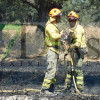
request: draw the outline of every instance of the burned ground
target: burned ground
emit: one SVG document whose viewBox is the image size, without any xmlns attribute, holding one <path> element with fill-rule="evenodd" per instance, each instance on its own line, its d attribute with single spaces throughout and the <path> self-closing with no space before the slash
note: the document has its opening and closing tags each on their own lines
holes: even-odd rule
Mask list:
<svg viewBox="0 0 100 100">
<path fill-rule="evenodd" d="M 43 80 L 45 74 L 44 74 L 46 70 L 46 58 L 44 57 L 37 57 L 37 58 L 30 60 L 28 59 L 24 60 L 20 60 L 8 62 L 7 61 L 3 62 L 0 62 L 0 90 L 22 90 L 26 88 L 37 89 L 41 90 L 41 87 Z M 1 100 L 8 100 L 7 97 L 10 100 L 15 100 L 16 97 L 17 99 L 18 100 L 67 100 L 100 100 L 100 67 L 100 62 L 96 62 L 88 61 L 89 62 L 84 62 L 83 69 L 84 74 L 85 88 L 84 92 L 87 94 L 94 94 L 99 95 L 98 97 L 93 96 L 91 97 L 87 97 L 73 94 L 69 93 L 66 93 L 62 95 L 53 96 L 49 96 L 41 95 L 37 92 L 27 91 L 29 92 L 22 91 L 24 92 L 9 93 L 5 93 L 1 92 L 0 94 Z M 59 63 L 59 69 L 57 77 L 57 81 L 55 85 L 55 91 L 58 91 L 64 88 L 64 81 L 65 77 L 64 72 L 63 60 L 60 60 Z M 74 90 L 74 87 L 73 88 Z M 4 98 L 6 99 L 3 99 Z"/>
</svg>

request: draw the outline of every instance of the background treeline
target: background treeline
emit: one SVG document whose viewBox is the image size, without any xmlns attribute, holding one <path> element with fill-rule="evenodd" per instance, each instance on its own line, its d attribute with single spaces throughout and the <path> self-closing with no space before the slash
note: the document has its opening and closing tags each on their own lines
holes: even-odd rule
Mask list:
<svg viewBox="0 0 100 100">
<path fill-rule="evenodd" d="M 80 18 L 80 22 L 81 22 L 86 25 L 90 24 L 91 23 L 98 23 L 99 26 L 100 24 L 100 0 L 0 0 L 0 21 L 3 22 L 9 22 L 20 23 L 35 22 L 37 21 L 42 22 L 46 22 L 48 18 L 48 13 L 50 9 L 56 7 L 61 9 L 63 13 L 62 22 L 67 22 L 67 15 L 69 11 L 74 10 L 79 13 Z"/>
</svg>

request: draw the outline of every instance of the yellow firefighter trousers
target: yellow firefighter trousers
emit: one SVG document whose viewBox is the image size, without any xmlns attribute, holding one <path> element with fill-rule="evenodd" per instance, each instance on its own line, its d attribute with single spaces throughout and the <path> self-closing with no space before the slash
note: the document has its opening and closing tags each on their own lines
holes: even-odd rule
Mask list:
<svg viewBox="0 0 100 100">
<path fill-rule="evenodd" d="M 45 89 L 49 89 L 52 84 L 55 84 L 56 80 L 56 78 L 55 78 L 57 74 L 58 68 L 57 64 L 58 62 L 58 54 L 55 52 L 51 50 L 48 50 L 47 55 L 47 70 L 45 74 L 44 80 L 42 85 L 42 89 L 45 90 Z"/>
<path fill-rule="evenodd" d="M 74 51 L 72 55 L 72 57 L 74 65 L 73 65 L 75 70 L 74 73 L 75 78 L 77 86 L 80 91 L 83 90 L 84 90 L 84 79 L 83 72 L 82 68 L 83 60 L 79 55 L 78 53 Z M 68 73 L 66 77 L 66 80 L 65 80 L 67 84 L 67 88 L 69 89 L 70 88 L 72 84 L 71 85 L 72 77 L 71 64 L 70 65 L 68 69 Z"/>
</svg>

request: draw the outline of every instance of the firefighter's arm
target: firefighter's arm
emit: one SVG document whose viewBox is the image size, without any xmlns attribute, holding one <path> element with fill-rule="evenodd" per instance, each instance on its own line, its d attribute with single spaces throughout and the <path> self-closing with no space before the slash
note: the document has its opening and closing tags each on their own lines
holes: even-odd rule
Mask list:
<svg viewBox="0 0 100 100">
<path fill-rule="evenodd" d="M 47 31 L 48 29 L 48 32 L 51 38 L 55 39 L 56 40 L 61 38 L 63 34 L 63 33 L 60 34 L 58 29 L 55 27 L 51 25 L 48 25 L 46 29 Z"/>
<path fill-rule="evenodd" d="M 79 31 L 79 32 L 76 33 L 75 38 L 75 43 L 71 44 L 70 47 L 71 48 L 80 47 L 81 45 L 82 34 L 83 33 Z"/>
<path fill-rule="evenodd" d="M 61 38 L 61 34 L 57 33 L 55 30 L 51 30 L 51 32 L 49 32 L 49 34 L 51 37 L 52 38 L 56 40 Z"/>
<path fill-rule="evenodd" d="M 74 48 L 79 47 L 81 46 L 79 42 L 77 42 L 75 43 L 70 45 L 70 48 Z"/>
</svg>

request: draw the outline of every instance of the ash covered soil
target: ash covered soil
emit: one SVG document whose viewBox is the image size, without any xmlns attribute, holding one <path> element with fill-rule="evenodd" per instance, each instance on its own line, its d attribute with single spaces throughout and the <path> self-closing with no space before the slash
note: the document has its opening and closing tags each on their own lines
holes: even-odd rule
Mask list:
<svg viewBox="0 0 100 100">
<path fill-rule="evenodd" d="M 83 96 L 74 94 L 71 92 L 67 92 L 63 94 L 57 91 L 60 91 L 65 88 L 64 83 L 65 79 L 64 68 L 64 62 L 63 60 L 59 60 L 59 69 L 57 77 L 57 81 L 55 85 L 55 93 L 58 93 L 58 95 L 52 95 L 50 96 L 42 95 L 38 92 L 28 91 L 24 91 L 18 92 L 18 91 L 18 90 L 31 89 L 36 89 L 40 90 L 44 77 L 47 66 L 46 65 L 46 58 L 44 57 L 35 57 L 37 58 L 29 59 L 23 59 L 25 60 L 19 59 L 15 60 L 11 61 L 12 60 L 7 60 L 3 62 L 0 62 L 0 96 L 0 100 L 100 100 L 100 61 L 94 60 L 85 60 L 83 66 L 84 77 L 85 87 L 84 93 L 86 94 L 99 95 L 97 96 L 88 97 L 90 96 Z M 7 92 L 3 92 L 3 90 L 16 90 L 17 92 Z M 71 90 L 73 90 L 75 89 L 73 86 Z"/>
</svg>

